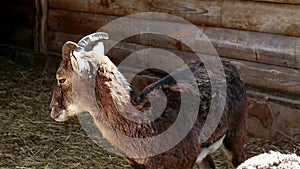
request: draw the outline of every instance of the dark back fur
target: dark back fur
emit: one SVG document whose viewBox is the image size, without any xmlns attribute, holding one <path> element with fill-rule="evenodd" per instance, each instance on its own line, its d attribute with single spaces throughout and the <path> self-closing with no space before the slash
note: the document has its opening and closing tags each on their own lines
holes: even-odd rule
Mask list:
<svg viewBox="0 0 300 169">
<path fill-rule="evenodd" d="M 246 92 L 244 84 L 240 78 L 236 68 L 230 62 L 222 62 L 224 67 L 227 84 L 227 92 L 226 103 L 223 116 L 216 130 L 205 143 L 200 144 L 199 139 L 202 128 L 208 114 L 211 100 L 211 86 L 208 74 L 202 62 L 197 62 L 189 66 L 192 71 L 197 81 L 201 100 L 197 119 L 192 129 L 184 139 L 179 144 L 168 151 L 159 155 L 142 159 L 132 159 L 128 158 L 129 163 L 135 168 L 144 168 L 151 169 L 164 168 L 185 169 L 192 168 L 196 160 L 198 155 L 201 151 L 201 146 L 208 146 L 216 141 L 226 134 L 226 137 L 224 141 L 225 147 L 232 151 L 233 155 L 233 162 L 236 166 L 244 160 L 244 156 L 242 148 L 245 140 L 246 125 L 245 123 L 247 114 L 246 105 Z M 144 138 L 157 135 L 165 131 L 173 124 L 176 119 L 180 109 L 181 92 L 186 92 L 178 87 L 176 80 L 170 75 L 155 83 L 145 88 L 142 92 L 138 94 L 133 91 L 123 91 L 129 93 L 119 93 L 122 95 L 128 95 L 131 102 L 139 112 L 144 112 L 152 107 L 148 97 L 155 89 L 159 89 L 163 91 L 167 99 L 167 105 L 160 117 L 153 121 L 148 123 L 138 123 L 127 119 L 118 112 L 112 103 L 113 101 L 112 88 L 117 89 L 118 85 L 114 84 L 114 70 L 99 68 L 96 81 L 97 88 L 96 93 L 98 100 L 99 107 L 102 107 L 103 111 L 101 111 L 105 119 L 119 134 L 123 134 L 130 137 L 139 138 Z M 120 151 L 126 151 L 114 139 L 108 140 Z M 142 114 L 145 116 L 152 116 L 151 112 L 150 114 Z M 149 145 L 144 146 L 149 148 Z M 162 146 L 160 145 L 152 145 L 155 146 Z M 102 63 L 103 67 L 106 65 Z M 111 86 L 117 86 L 116 88 Z"/>
</svg>

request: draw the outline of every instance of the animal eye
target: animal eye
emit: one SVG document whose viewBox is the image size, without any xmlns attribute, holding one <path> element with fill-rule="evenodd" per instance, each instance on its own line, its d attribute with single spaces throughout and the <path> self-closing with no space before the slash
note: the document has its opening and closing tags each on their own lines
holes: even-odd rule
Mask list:
<svg viewBox="0 0 300 169">
<path fill-rule="evenodd" d="M 60 82 L 58 83 L 63 83 L 67 80 L 64 78 L 57 80 Z"/>
</svg>

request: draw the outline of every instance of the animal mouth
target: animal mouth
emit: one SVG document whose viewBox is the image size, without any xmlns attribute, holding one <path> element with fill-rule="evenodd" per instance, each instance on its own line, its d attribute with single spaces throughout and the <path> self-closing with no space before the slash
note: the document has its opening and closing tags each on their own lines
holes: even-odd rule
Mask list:
<svg viewBox="0 0 300 169">
<path fill-rule="evenodd" d="M 67 115 L 66 117 L 67 111 L 63 109 L 64 110 L 59 110 L 56 114 L 55 109 L 53 106 L 51 113 L 51 116 L 55 121 L 59 121 L 60 122 L 68 120 Z"/>
</svg>

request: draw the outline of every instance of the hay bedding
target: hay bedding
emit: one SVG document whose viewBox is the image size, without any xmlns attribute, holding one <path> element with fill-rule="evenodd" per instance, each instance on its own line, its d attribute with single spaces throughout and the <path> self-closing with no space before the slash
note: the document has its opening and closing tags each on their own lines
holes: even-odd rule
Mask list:
<svg viewBox="0 0 300 169">
<path fill-rule="evenodd" d="M 8 60 L 1 58 L 0 69 L 0 104 L 1 108 L 0 115 L 0 168 L 95 168 L 116 169 L 131 168 L 122 159 L 104 151 L 88 138 L 85 133 L 81 128 L 76 118 L 74 118 L 64 123 L 56 122 L 50 118 L 49 104 L 54 82 L 54 75 L 38 70 L 19 66 Z M 284 153 L 293 153 L 300 154 L 300 145 L 289 141 L 283 141 L 275 143 L 268 141 L 251 138 L 249 138 L 246 148 L 247 158 L 251 157 L 270 150 L 275 150 Z M 227 158 L 221 149 L 213 154 L 214 160 L 218 168 L 231 168 Z"/>
</svg>

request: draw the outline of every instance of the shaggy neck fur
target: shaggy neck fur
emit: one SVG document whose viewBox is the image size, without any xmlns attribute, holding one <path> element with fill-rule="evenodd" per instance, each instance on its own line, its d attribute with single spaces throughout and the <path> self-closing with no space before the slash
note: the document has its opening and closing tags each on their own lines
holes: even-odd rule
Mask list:
<svg viewBox="0 0 300 169">
<path fill-rule="evenodd" d="M 121 73 L 117 69 L 117 67 L 106 57 L 102 57 L 97 74 L 95 85 L 95 90 L 99 111 L 93 113 L 95 123 L 102 134 L 118 151 L 127 155 L 133 156 L 138 156 L 137 152 L 142 152 L 146 146 L 142 146 L 137 142 L 133 141 L 130 139 L 122 139 L 125 135 L 128 138 L 143 138 L 155 135 L 155 132 L 151 123 L 140 123 L 136 121 L 132 120 L 144 115 L 141 115 L 141 111 L 137 110 L 131 103 L 131 94 L 132 90 Z M 143 163 L 143 159 L 138 159 L 139 163 Z M 146 141 L 143 145 L 147 145 Z"/>
<path fill-rule="evenodd" d="M 118 71 L 116 66 L 106 57 L 101 58 L 101 59 L 96 79 L 96 92 L 97 102 L 100 109 L 101 117 L 106 122 L 119 134 L 123 134 L 129 137 L 139 137 L 137 133 L 141 134 L 150 133 L 154 133 L 151 130 L 150 123 L 138 123 L 139 118 L 142 118 L 141 112 L 132 105 L 131 98 L 132 89 L 122 74 Z M 144 131 L 140 131 L 141 127 Z M 136 121 L 131 119 L 137 119 Z"/>
</svg>

